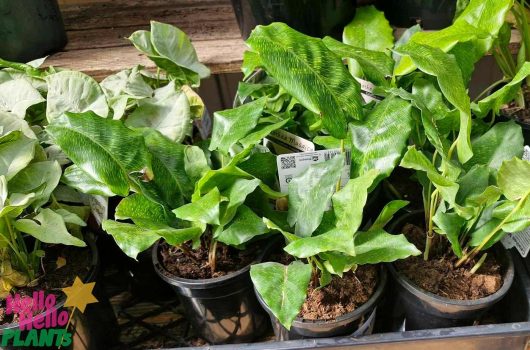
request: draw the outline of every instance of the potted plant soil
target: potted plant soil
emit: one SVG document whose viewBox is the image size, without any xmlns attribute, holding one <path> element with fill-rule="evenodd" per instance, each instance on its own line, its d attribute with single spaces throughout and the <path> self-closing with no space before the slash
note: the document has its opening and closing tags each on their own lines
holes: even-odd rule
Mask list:
<svg viewBox="0 0 530 350">
<path fill-rule="evenodd" d="M 408 203 L 401 200 L 388 203 L 374 223 L 363 231 L 359 230 L 369 188 L 378 176 L 378 170 L 373 170 L 348 181 L 345 187 L 333 194 L 340 179 L 340 172 L 344 165 L 344 155 L 340 154 L 325 163 L 313 165 L 289 183 L 289 222 L 294 228 L 293 234 L 277 226 L 272 220 L 264 219 L 269 227 L 283 234 L 286 244 L 283 253 L 274 251 L 267 256 L 269 261 L 251 266 L 251 275 L 259 300 L 270 315 L 277 340 L 371 334 L 373 327 L 375 309 L 385 289 L 387 276 L 384 266 L 379 264 L 421 253 L 401 235 L 392 235 L 385 232 L 383 227 L 399 209 Z M 314 189 L 306 185 L 311 182 L 320 183 L 319 187 Z M 332 210 L 326 210 L 327 203 L 331 198 Z M 312 201 L 308 198 L 319 198 Z"/>
<path fill-rule="evenodd" d="M 69 311 L 63 308 L 66 298 L 61 289 L 71 286 L 77 277 L 86 283 L 95 281 L 99 260 L 93 237 L 82 230 L 88 217 L 89 208 L 59 200 L 58 185 L 62 175 L 62 169 L 58 162 L 47 157 L 42 144 L 24 119 L 9 112 L 1 112 L 0 156 L 4 160 L 0 173 L 0 213 L 1 225 L 0 236 L 3 242 L 0 249 L 1 258 L 0 279 L 0 333 L 2 337 L 2 348 L 9 348 L 37 346 L 42 341 L 51 345 L 68 347 L 81 342 L 94 345 L 97 339 L 79 339 L 83 335 L 75 334 L 82 328 L 68 327 L 73 316 Z M 32 327 L 43 328 L 35 325 L 46 318 L 55 322 L 44 324 L 50 337 Z M 88 328 L 80 333 L 91 333 Z M 79 321 L 80 312 L 74 317 Z"/>
</svg>

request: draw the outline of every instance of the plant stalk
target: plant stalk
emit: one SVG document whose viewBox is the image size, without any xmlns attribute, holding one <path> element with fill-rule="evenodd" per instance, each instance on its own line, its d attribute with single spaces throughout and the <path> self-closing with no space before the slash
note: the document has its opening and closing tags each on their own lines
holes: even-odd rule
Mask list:
<svg viewBox="0 0 530 350">
<path fill-rule="evenodd" d="M 212 274 L 215 272 L 216 268 L 216 258 L 217 242 L 216 240 L 212 238 L 210 244 L 208 258 L 208 260 Z"/>
<path fill-rule="evenodd" d="M 487 253 L 484 253 L 479 260 L 473 267 L 470 271 L 471 275 L 472 274 L 476 273 L 481 266 L 482 266 L 485 261 L 487 257 Z"/>
<path fill-rule="evenodd" d="M 340 142 L 340 153 L 343 154 L 345 150 L 345 143 L 344 139 L 341 139 Z M 336 185 L 336 192 L 338 192 L 341 188 L 341 177 L 339 177 L 339 179 Z"/>
</svg>

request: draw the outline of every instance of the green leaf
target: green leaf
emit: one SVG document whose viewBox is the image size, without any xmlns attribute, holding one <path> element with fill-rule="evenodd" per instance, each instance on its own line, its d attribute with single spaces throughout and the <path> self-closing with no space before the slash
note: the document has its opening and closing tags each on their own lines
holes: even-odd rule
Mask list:
<svg viewBox="0 0 530 350">
<path fill-rule="evenodd" d="M 516 233 L 524 230 L 530 226 L 530 197 L 527 197 L 517 210 L 514 208 L 518 205 L 518 201 L 506 201 L 493 209 L 492 217 L 503 220 L 502 230 L 506 232 Z M 510 214 L 513 210 L 513 212 L 510 216 Z"/>
<path fill-rule="evenodd" d="M 65 223 L 79 226 L 84 227 L 87 225 L 83 219 L 76 214 L 65 209 L 61 208 L 57 209 L 55 209 L 54 212 L 62 216 L 63 219 Z"/>
<path fill-rule="evenodd" d="M 153 93 L 153 89 L 149 85 L 144 79 L 141 73 L 141 67 L 138 66 L 131 69 L 123 70 L 115 74 L 106 77 L 100 84 L 107 98 L 109 105 L 113 110 L 113 119 L 122 119 L 129 102 L 145 98 L 152 97 Z"/>
<path fill-rule="evenodd" d="M 524 79 L 530 75 L 530 62 L 525 62 L 512 80 L 501 88 L 471 106 L 474 114 L 478 117 L 482 118 L 489 114 L 492 110 L 494 114 L 498 115 L 502 106 L 507 104 L 515 99 Z"/>
<path fill-rule="evenodd" d="M 300 258 L 307 258 L 325 252 L 341 252 L 351 256 L 356 256 L 356 248 L 354 245 L 354 238 L 355 232 L 346 227 L 341 228 L 336 228 L 316 236 L 301 238 L 290 243 L 283 249 L 291 255 Z"/>
<path fill-rule="evenodd" d="M 400 200 L 393 200 L 386 204 L 375 221 L 370 227 L 369 232 L 376 230 L 382 230 L 392 219 L 395 214 L 404 207 L 410 203 L 408 201 Z"/>
<path fill-rule="evenodd" d="M 111 191 L 117 195 L 126 196 L 129 192 L 129 180 L 132 173 L 143 173 L 148 178 L 152 178 L 151 163 L 151 158 L 144 143 L 144 139 L 140 133 L 127 128 L 119 121 L 101 118 L 91 112 L 80 114 L 67 113 L 62 121 L 51 124 L 45 129 L 53 139 L 76 165 L 94 179 L 108 186 Z"/>
<path fill-rule="evenodd" d="M 376 106 L 367 116 L 364 122 L 350 124 L 350 129 L 352 140 L 352 178 L 361 175 L 372 169 L 377 169 L 379 172 L 379 176 L 375 184 L 390 174 L 398 163 L 407 146 L 412 127 L 411 104 L 397 97 L 391 97 L 386 98 Z"/>
<path fill-rule="evenodd" d="M 499 169 L 503 161 L 508 160 L 514 157 L 521 157 L 522 155 L 524 144 L 523 136 L 521 127 L 511 120 L 511 122 L 497 123 L 489 130 L 484 134 L 473 140 L 472 145 L 474 152 L 474 156 L 465 164 L 465 168 L 469 169 L 473 166 L 479 164 L 484 164 L 494 169 Z"/>
<path fill-rule="evenodd" d="M 0 110 L 7 112 L 11 112 L 19 117 L 19 118 L 24 119 L 26 111 L 29 107 L 41 102 L 45 101 L 36 88 L 34 88 L 30 82 L 24 79 L 15 79 L 4 82 L 0 84 Z"/>
<path fill-rule="evenodd" d="M 411 41 L 395 50 L 400 54 L 409 56 L 417 67 L 425 73 L 436 77 L 441 90 L 447 100 L 460 111 L 460 129 L 457 141 L 457 146 L 458 156 L 461 163 L 465 163 L 473 155 L 470 138 L 471 126 L 470 101 L 465 87 L 463 81 L 462 75 L 454 56 L 444 53 L 442 50 L 428 46 L 415 43 Z"/>
<path fill-rule="evenodd" d="M 257 26 L 247 41 L 250 48 L 258 54 L 261 65 L 269 74 L 275 78 L 282 87 L 305 107 L 322 118 L 323 126 L 333 136 L 341 139 L 345 137 L 347 132 L 347 124 L 349 120 L 362 118 L 362 106 L 359 83 L 350 75 L 340 58 L 331 52 L 320 39 L 309 37 L 294 30 L 282 23 L 274 23 L 267 26 Z M 294 77 L 293 72 L 298 72 Z"/>
<path fill-rule="evenodd" d="M 210 70 L 205 66 L 199 62 L 196 52 L 187 35 L 177 27 L 167 24 L 154 21 L 151 21 L 151 42 L 153 47 L 160 57 L 167 59 L 179 66 L 190 70 L 198 74 L 202 78 L 207 78 L 210 74 Z"/>
<path fill-rule="evenodd" d="M 9 181 L 9 188 L 11 193 L 36 193 L 31 204 L 33 208 L 39 208 L 48 202 L 52 193 L 57 186 L 61 177 L 62 170 L 58 162 L 54 161 L 45 161 L 32 163 L 22 170 L 14 177 Z"/>
<path fill-rule="evenodd" d="M 144 133 L 145 143 L 152 157 L 152 168 L 155 176 L 153 180 L 140 185 L 144 193 L 150 196 L 150 199 L 173 208 L 183 204 L 183 198 L 190 199 L 193 192 L 195 182 L 201 174 L 207 170 L 206 160 L 203 151 L 197 147 L 178 144 L 171 141 L 155 130 L 146 130 Z"/>
<path fill-rule="evenodd" d="M 269 262 L 252 265 L 250 271 L 251 278 L 255 288 L 280 323 L 289 330 L 293 321 L 298 314 L 306 298 L 307 289 L 311 278 L 312 270 L 310 265 L 296 261 L 287 266 L 273 262 Z"/>
<path fill-rule="evenodd" d="M 477 60 L 490 50 L 495 39 L 505 21 L 506 14 L 512 6 L 514 0 L 471 0 L 466 8 L 455 20 L 451 26 L 438 31 L 431 31 L 419 32 L 413 35 L 410 40 L 417 43 L 439 48 L 446 52 L 450 50 L 458 43 L 472 41 L 475 53 L 475 60 Z M 415 69 L 410 59 L 404 58 L 400 62 L 395 71 L 397 75 L 403 75 L 409 73 Z"/>
<path fill-rule="evenodd" d="M 435 230 L 437 233 L 446 235 L 446 236 L 450 243 L 453 251 L 457 257 L 462 257 L 462 251 L 461 246 L 459 241 L 461 232 L 466 222 L 466 220 L 455 213 L 450 213 L 437 210 L 436 214 L 433 216 L 433 220 L 436 225 Z"/>
<path fill-rule="evenodd" d="M 16 174 L 27 166 L 33 158 L 35 153 L 35 147 L 37 143 L 36 139 L 29 138 L 23 135 L 21 131 L 12 131 L 0 137 L 0 175 L 5 175 L 7 180 L 13 178 Z"/>
<path fill-rule="evenodd" d="M 289 119 L 285 119 L 279 122 L 271 124 L 258 124 L 255 130 L 243 138 L 239 140 L 239 141 L 244 148 L 254 145 L 258 144 L 262 139 L 266 137 L 273 131 L 281 128 L 291 120 Z"/>
<path fill-rule="evenodd" d="M 63 217 L 59 214 L 50 209 L 46 208 L 41 210 L 33 219 L 20 219 L 15 222 L 15 228 L 20 231 L 28 234 L 34 237 L 38 240 L 45 243 L 71 245 L 81 247 L 86 246 L 85 242 L 71 235 L 67 230 Z"/>
<path fill-rule="evenodd" d="M 234 217 L 238 209 L 244 202 L 248 195 L 252 193 L 260 184 L 260 180 L 256 179 L 249 180 L 241 178 L 242 179 L 236 179 L 235 181 L 227 190 L 223 191 L 223 196 L 227 198 L 228 202 L 223 212 L 220 222 L 221 225 L 225 225 L 229 223 Z"/>
<path fill-rule="evenodd" d="M 384 13 L 378 10 L 373 5 L 356 8 L 355 17 L 349 24 L 345 26 L 343 33 L 343 42 L 349 45 L 374 51 L 379 51 L 384 52 L 393 47 L 394 43 L 394 39 L 393 30 L 389 23 L 386 19 Z"/>
<path fill-rule="evenodd" d="M 363 216 L 363 211 L 366 204 L 369 189 L 372 185 L 380 173 L 375 169 L 373 169 L 368 171 L 364 174 L 356 178 L 350 179 L 344 188 L 332 195 L 333 208 L 336 219 L 336 227 L 350 232 L 352 239 L 354 234 L 361 224 Z"/>
<path fill-rule="evenodd" d="M 110 220 L 105 220 L 102 224 L 103 229 L 112 236 L 122 251 L 131 258 L 136 259 L 139 253 L 146 250 L 154 243 L 162 237 L 171 245 L 178 245 L 197 238 L 202 233 L 201 229 L 196 227 L 181 229 L 168 228 L 155 230 L 143 228 L 132 224 L 122 223 Z"/>
<path fill-rule="evenodd" d="M 375 231 L 361 232 L 357 233 L 355 240 L 355 255 L 349 259 L 350 263 L 354 263 L 359 265 L 370 264 L 375 264 L 394 261 L 412 256 L 420 255 L 421 253 L 414 245 L 408 242 L 404 235 L 396 235 L 390 234 L 382 230 L 373 230 Z"/>
<path fill-rule="evenodd" d="M 358 63 L 367 79 L 377 85 L 385 85 L 389 82 L 385 78 L 392 76 L 392 73 L 394 62 L 387 54 L 380 52 L 363 49 L 364 48 L 355 47 L 356 45 L 351 44 L 352 46 L 344 44 L 330 37 L 325 37 L 323 40 L 324 44 L 339 57 L 353 59 Z"/>
<path fill-rule="evenodd" d="M 142 99 L 138 102 L 138 106 L 125 121 L 125 125 L 129 127 L 140 128 L 149 128 L 157 130 L 162 134 L 172 141 L 179 143 L 183 141 L 186 136 L 191 134 L 192 124 L 189 102 L 187 96 L 183 91 L 176 91 L 175 82 L 171 81 L 165 86 L 154 91 L 154 97 Z"/>
<path fill-rule="evenodd" d="M 4 112 L 0 111 L 0 136 L 4 135 L 12 131 L 20 131 L 27 137 L 33 139 L 37 139 L 35 133 L 25 120 L 12 113 Z"/>
<path fill-rule="evenodd" d="M 75 189 L 83 193 L 102 196 L 111 197 L 115 195 L 105 184 L 96 180 L 89 175 L 74 164 L 65 169 L 64 174 L 63 172 L 62 182 L 66 185 Z"/>
<path fill-rule="evenodd" d="M 194 119 L 200 119 L 203 117 L 205 110 L 205 106 L 203 101 L 197 92 L 187 85 L 181 87 L 181 91 L 185 93 L 187 97 L 190 108 L 191 118 Z"/>
<path fill-rule="evenodd" d="M 505 197 L 511 200 L 517 200 L 530 195 L 530 162 L 528 161 L 519 159 L 515 157 L 513 159 L 503 162 L 498 171 L 497 182 Z"/>
<path fill-rule="evenodd" d="M 291 180 L 288 187 L 289 197 L 289 203 L 288 222 L 290 226 L 296 225 L 295 234 L 302 237 L 307 237 L 311 235 L 321 222 L 323 214 L 327 207 L 335 189 L 335 187 L 342 173 L 344 164 L 344 155 L 341 154 L 336 156 L 328 161 L 321 163 L 312 165 L 299 175 Z"/>
<path fill-rule="evenodd" d="M 457 183 L 446 176 L 441 175 L 427 157 L 413 146 L 407 151 L 401 161 L 400 166 L 410 169 L 425 172 L 428 178 L 437 188 L 444 199 L 452 206 L 455 204 L 455 200 L 459 187 Z"/>
<path fill-rule="evenodd" d="M 194 222 L 200 222 L 205 224 L 218 225 L 220 224 L 220 202 L 224 200 L 222 199 L 219 191 L 216 187 L 197 200 L 195 200 L 191 203 L 182 206 L 173 210 L 173 212 L 178 218 Z"/>
<path fill-rule="evenodd" d="M 164 207 L 152 201 L 151 201 L 141 194 L 136 193 L 122 199 L 116 208 L 114 215 L 117 220 L 125 220 L 130 219 L 137 225 L 147 228 L 158 228 L 161 226 L 166 226 L 170 224 L 168 221 Z"/>
<path fill-rule="evenodd" d="M 212 137 L 209 150 L 218 150 L 227 155 L 230 147 L 243 138 L 256 127 L 259 118 L 261 117 L 267 98 L 264 97 L 259 99 L 232 109 L 216 112 L 214 114 Z"/>
<path fill-rule="evenodd" d="M 214 237 L 219 241 L 228 245 L 237 246 L 245 243 L 257 236 L 267 233 L 268 229 L 260 217 L 255 214 L 251 209 L 244 205 L 242 205 L 237 207 L 237 211 L 230 224 L 226 227 Z"/>
<path fill-rule="evenodd" d="M 85 74 L 75 71 L 62 71 L 47 76 L 45 78 L 48 85 L 47 104 L 46 114 L 47 118 L 50 123 L 61 116 L 66 112 L 79 113 L 91 111 L 103 118 L 107 117 L 109 111 L 105 95 L 97 82 L 92 78 Z"/>
</svg>

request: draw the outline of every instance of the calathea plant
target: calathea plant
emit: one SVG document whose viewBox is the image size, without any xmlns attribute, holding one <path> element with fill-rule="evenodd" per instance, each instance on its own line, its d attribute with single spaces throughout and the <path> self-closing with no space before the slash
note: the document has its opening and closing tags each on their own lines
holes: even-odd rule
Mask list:
<svg viewBox="0 0 530 350">
<path fill-rule="evenodd" d="M 371 226 L 361 232 L 360 228 L 369 189 L 379 176 L 378 170 L 371 169 L 362 175 L 349 180 L 344 188 L 333 194 L 344 165 L 344 154 L 339 154 L 327 162 L 313 165 L 289 183 L 289 205 L 288 216 L 289 224 L 294 227 L 294 234 L 282 229 L 269 219 L 263 219 L 268 227 L 279 232 L 284 236 L 286 244 L 284 251 L 292 257 L 294 261 L 287 265 L 276 262 L 267 262 L 251 266 L 251 277 L 257 291 L 268 306 L 284 327 L 288 329 L 299 313 L 306 299 L 307 290 L 311 280 L 319 280 L 313 286 L 323 288 L 331 282 L 332 278 L 339 278 L 348 271 L 354 271 L 358 265 L 388 262 L 421 253 L 401 235 L 391 235 L 382 229 L 396 212 L 408 203 L 404 201 L 395 201 L 388 203 Z M 333 207 L 326 211 L 330 199 Z"/>
<path fill-rule="evenodd" d="M 45 272 L 41 268 L 41 260 L 46 254 L 46 244 L 60 244 L 81 247 L 86 246 L 79 228 L 84 226 L 88 214 L 86 207 L 66 205 L 59 202 L 54 195 L 61 178 L 62 172 L 60 164 L 56 161 L 48 158 L 37 136 L 24 119 L 24 115 L 20 116 L 7 112 L 0 112 L 0 157 L 1 161 L 0 174 L 0 298 L 5 298 L 13 289 L 37 285 Z"/>
</svg>

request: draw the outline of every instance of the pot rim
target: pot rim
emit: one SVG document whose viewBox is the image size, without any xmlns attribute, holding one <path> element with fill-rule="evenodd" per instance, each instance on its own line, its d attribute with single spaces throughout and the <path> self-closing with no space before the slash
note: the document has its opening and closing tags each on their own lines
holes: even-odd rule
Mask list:
<svg viewBox="0 0 530 350">
<path fill-rule="evenodd" d="M 456 306 L 469 307 L 477 306 L 485 304 L 492 303 L 496 300 L 500 300 L 509 290 L 513 282 L 515 273 L 513 259 L 510 253 L 503 247 L 498 246 L 499 243 L 495 243 L 494 247 L 499 247 L 498 250 L 505 253 L 507 259 L 503 279 L 503 285 L 494 293 L 488 296 L 482 298 L 469 300 L 461 300 L 444 297 L 428 291 L 416 285 L 407 277 L 399 272 L 393 265 L 393 263 L 388 263 L 388 269 L 398 283 L 411 293 L 417 295 L 423 299 L 429 299 L 439 303 L 447 304 Z M 416 210 L 402 215 L 391 225 L 389 230 L 392 234 L 395 229 L 396 224 L 406 218 L 417 215 L 423 215 L 423 210 Z"/>
<path fill-rule="evenodd" d="M 91 231 L 85 234 L 84 240 L 87 244 L 87 248 L 91 249 L 92 255 L 91 253 L 90 269 L 87 275 L 82 282 L 90 282 L 95 280 L 99 266 L 100 259 L 96 244 L 96 239 Z M 33 316 L 33 318 L 42 315 L 45 317 L 49 314 L 58 310 L 62 308 L 66 302 L 66 298 L 64 294 L 56 298 L 56 305 L 52 308 L 44 311 Z M 0 334 L 2 334 L 2 331 L 8 329 L 19 328 L 19 322 L 14 323 L 9 323 L 0 325 Z"/>
<path fill-rule="evenodd" d="M 264 251 L 268 248 L 264 248 L 262 252 L 250 263 L 244 267 L 236 271 L 231 272 L 223 276 L 206 279 L 190 279 L 179 277 L 167 270 L 159 259 L 158 254 L 159 248 L 162 240 L 158 240 L 153 246 L 151 252 L 153 265 L 156 272 L 164 281 L 170 284 L 176 283 L 187 288 L 196 289 L 208 289 L 221 286 L 229 282 L 235 278 L 238 278 L 249 272 L 251 265 L 258 263 L 263 259 Z"/>
<path fill-rule="evenodd" d="M 341 323 L 345 321 L 358 319 L 364 314 L 368 312 L 375 307 L 376 302 L 380 299 L 386 287 L 388 279 L 386 267 L 384 264 L 379 264 L 378 279 L 377 288 L 366 302 L 359 307 L 350 312 L 349 312 L 331 320 L 310 320 L 297 317 L 293 320 L 292 325 L 293 326 L 303 327 L 312 325 L 316 326 L 327 325 L 332 325 L 336 323 Z M 261 296 L 255 288 L 254 289 L 255 293 L 260 303 L 266 308 L 268 312 L 272 314 L 271 310 L 266 304 Z"/>
</svg>

